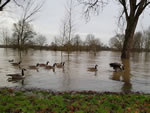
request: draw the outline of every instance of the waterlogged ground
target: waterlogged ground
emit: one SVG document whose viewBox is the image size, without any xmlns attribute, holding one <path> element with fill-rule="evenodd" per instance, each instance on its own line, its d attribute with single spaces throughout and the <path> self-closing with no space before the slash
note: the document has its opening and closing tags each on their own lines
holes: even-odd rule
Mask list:
<svg viewBox="0 0 150 113">
<path fill-rule="evenodd" d="M 34 50 L 25 51 L 21 53 L 16 50 L 10 49 L 0 49 L 0 87 L 10 87 L 37 88 L 48 89 L 56 91 L 70 91 L 75 90 L 77 91 L 90 90 L 102 92 L 108 91 L 113 92 L 139 92 L 150 93 L 150 53 L 132 53 L 130 61 L 120 61 L 120 52 L 116 52 L 104 51 L 99 52 L 95 55 L 90 52 L 73 52 L 68 55 L 68 54 L 64 52 L 61 55 L 61 52 L 46 51 Z M 22 60 L 21 68 L 22 66 L 28 70 L 25 72 L 26 78 L 22 81 L 15 82 L 15 83 L 7 81 L 8 77 L 6 74 L 15 73 L 21 73 L 20 69 L 16 66 L 12 66 L 8 61 L 10 59 L 14 59 L 16 63 L 17 61 Z M 46 61 L 49 61 L 51 66 L 52 64 L 61 62 L 62 61 L 66 63 L 64 69 L 60 69 L 56 68 L 55 71 L 51 70 L 47 70 L 41 67 L 40 67 L 38 72 L 35 70 L 29 70 L 28 67 L 30 65 L 36 65 L 36 63 L 46 63 Z M 113 69 L 108 66 L 112 62 L 120 62 L 124 63 L 125 67 L 125 72 L 113 72 Z M 98 66 L 98 70 L 96 73 L 87 71 L 88 67 L 94 67 L 96 63 Z"/>
</svg>

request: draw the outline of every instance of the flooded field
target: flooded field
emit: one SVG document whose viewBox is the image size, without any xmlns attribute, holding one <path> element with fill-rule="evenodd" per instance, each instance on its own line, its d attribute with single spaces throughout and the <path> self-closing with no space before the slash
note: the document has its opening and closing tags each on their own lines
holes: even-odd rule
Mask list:
<svg viewBox="0 0 150 113">
<path fill-rule="evenodd" d="M 120 61 L 120 52 L 116 52 L 104 51 L 99 52 L 95 55 L 89 52 L 73 52 L 68 55 L 68 54 L 64 52 L 61 55 L 61 52 L 48 51 L 32 50 L 20 53 L 16 50 L 10 49 L 0 49 L 0 87 L 14 87 L 35 88 L 50 89 L 56 91 L 67 91 L 78 90 L 76 91 L 90 90 L 102 92 L 106 91 L 117 92 L 139 92 L 150 93 L 150 53 L 132 53 L 130 61 Z M 20 67 L 27 69 L 25 72 L 25 79 L 22 81 L 12 82 L 8 81 L 8 77 L 7 74 L 16 73 L 21 73 L 21 69 L 17 66 L 14 66 L 7 60 L 14 59 L 14 62 L 22 61 Z M 53 65 L 55 63 L 65 62 L 64 68 L 55 68 L 55 70 L 48 70 L 43 67 L 39 67 L 38 71 L 36 70 L 30 70 L 29 67 L 31 65 L 35 65 L 38 63 L 45 63 L 49 60 L 49 65 Z M 112 68 L 108 64 L 112 62 L 119 62 L 125 64 L 125 70 L 122 72 L 114 72 Z M 87 67 L 93 67 L 97 64 L 98 66 L 98 72 L 89 72 Z"/>
</svg>

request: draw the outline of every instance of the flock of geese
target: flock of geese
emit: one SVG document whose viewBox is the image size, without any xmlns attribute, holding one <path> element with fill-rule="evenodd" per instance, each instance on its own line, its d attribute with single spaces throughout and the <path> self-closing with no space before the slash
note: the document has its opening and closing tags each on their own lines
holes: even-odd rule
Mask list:
<svg viewBox="0 0 150 113">
<path fill-rule="evenodd" d="M 28 66 L 28 69 L 37 70 L 37 72 L 39 67 L 44 67 L 44 68 L 49 70 L 53 69 L 54 71 L 55 67 L 60 68 L 64 68 L 64 66 L 65 62 L 57 63 L 52 64 L 54 65 L 49 65 L 49 61 L 48 60 L 45 64 L 43 63 L 38 63 L 35 65 Z M 12 80 L 10 81 L 17 80 L 21 80 L 25 78 L 24 71 L 28 70 L 24 68 L 22 68 L 21 71 L 20 75 L 19 73 L 11 74 L 9 74 L 5 75 L 11 77 L 9 78 L 8 79 L 8 80 Z M 115 72 L 124 70 L 124 68 L 123 64 L 117 63 L 111 63 L 108 65 L 113 68 Z M 15 61 L 13 59 L 8 61 L 14 66 L 19 66 L 20 69 L 20 64 L 22 63 L 21 61 L 17 62 L 13 62 Z M 98 67 L 97 63 L 94 67 L 90 67 L 89 66 L 88 71 L 93 72 L 94 72 L 98 71 L 97 67 Z"/>
<path fill-rule="evenodd" d="M 9 74 L 5 75 L 11 77 L 7 79 L 9 80 L 7 81 L 15 81 L 24 79 L 25 77 L 24 71 L 28 70 L 26 69 L 34 70 L 38 71 L 39 67 L 43 67 L 48 70 L 54 69 L 53 70 L 54 72 L 55 68 L 55 67 L 60 68 L 64 68 L 64 66 L 65 62 L 58 63 L 54 63 L 52 66 L 47 64 L 49 64 L 49 62 L 48 60 L 45 64 L 43 63 L 37 63 L 36 65 L 32 65 L 28 66 L 28 68 L 27 69 L 19 67 L 21 66 L 19 65 L 23 62 L 19 61 L 20 62 L 14 62 L 13 58 L 12 60 L 8 60 L 13 66 L 17 66 L 21 69 L 21 73 Z"/>
</svg>

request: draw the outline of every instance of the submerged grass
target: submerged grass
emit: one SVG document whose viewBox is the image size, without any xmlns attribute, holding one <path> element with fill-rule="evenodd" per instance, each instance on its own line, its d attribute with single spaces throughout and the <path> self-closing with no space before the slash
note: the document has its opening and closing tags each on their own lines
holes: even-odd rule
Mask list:
<svg viewBox="0 0 150 113">
<path fill-rule="evenodd" d="M 10 113 L 8 112 L 15 113 L 65 113 L 150 113 L 150 95 L 148 94 L 127 94 L 107 93 L 85 93 L 81 92 L 73 93 L 51 93 L 46 91 L 30 90 L 31 91 L 23 90 L 24 91 L 5 88 L 1 89 L 0 90 L 0 113 Z"/>
</svg>

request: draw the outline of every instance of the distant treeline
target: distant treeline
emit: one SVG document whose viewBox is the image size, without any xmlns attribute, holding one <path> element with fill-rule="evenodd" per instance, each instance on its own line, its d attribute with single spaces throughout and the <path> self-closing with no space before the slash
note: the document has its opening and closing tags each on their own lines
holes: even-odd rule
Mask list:
<svg viewBox="0 0 150 113">
<path fill-rule="evenodd" d="M 104 50 L 117 51 L 121 51 L 123 47 L 124 39 L 124 34 L 117 34 L 109 40 L 109 45 L 106 45 L 101 42 L 100 38 L 96 38 L 94 34 L 87 34 L 85 38 L 85 40 L 83 40 L 79 34 L 75 34 L 71 36 L 65 35 L 66 34 L 56 36 L 50 41 L 52 41 L 50 45 L 47 44 L 47 39 L 45 36 L 35 32 L 32 27 L 28 22 L 23 22 L 25 21 L 21 20 L 14 24 L 13 32 L 10 36 L 7 29 L 3 29 L 1 33 L 1 39 L 2 45 L 0 45 L 1 48 L 13 48 L 26 49 L 30 48 L 37 49 L 42 49 L 58 51 L 69 51 L 67 52 L 74 51 L 92 51 L 94 52 Z M 149 52 L 150 50 L 150 27 L 149 29 L 143 32 L 136 32 L 133 39 L 133 42 L 131 50 L 140 52 L 143 51 Z M 23 27 L 24 28 L 24 32 L 19 28 Z"/>
<path fill-rule="evenodd" d="M 73 46 L 72 45 L 70 51 L 69 49 L 70 53 L 72 51 L 87 51 L 87 52 L 91 51 L 95 52 L 102 51 L 122 51 L 119 49 L 107 47 L 96 47 L 96 50 L 92 50 L 94 49 L 87 47 L 89 46 L 81 46 L 78 48 L 77 48 Z M 49 45 L 51 46 L 45 46 L 31 45 L 27 45 L 29 46 L 25 46 L 25 47 L 21 49 L 31 49 L 40 50 L 44 50 L 59 51 L 68 51 L 67 47 L 57 46 Z M 6 45 L 8 46 L 4 45 L 0 45 L 0 48 L 9 48 L 18 49 L 17 45 Z M 150 50 L 144 49 L 132 49 L 133 52 L 150 52 Z"/>
</svg>

